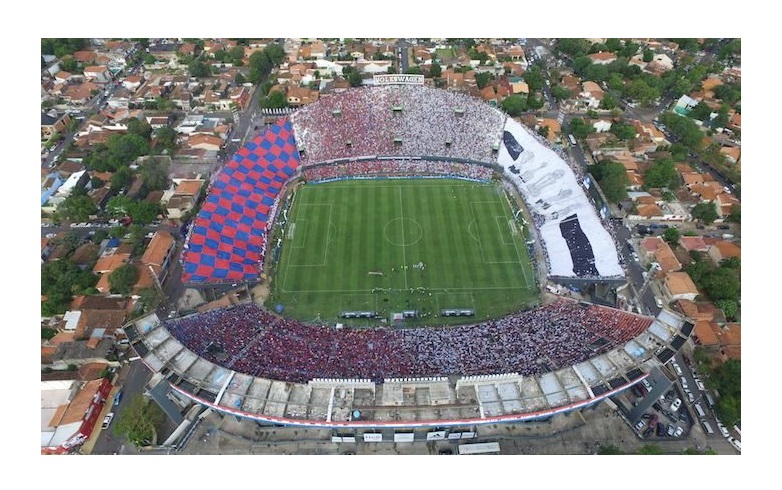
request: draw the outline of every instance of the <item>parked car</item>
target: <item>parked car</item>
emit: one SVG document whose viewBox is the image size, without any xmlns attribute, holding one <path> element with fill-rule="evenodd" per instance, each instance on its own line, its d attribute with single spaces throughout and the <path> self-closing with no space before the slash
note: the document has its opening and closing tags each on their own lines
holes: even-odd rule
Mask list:
<svg viewBox="0 0 782 490">
<path fill-rule="evenodd" d="M 682 402 L 681 403 L 681 399 L 677 398 L 671 403 L 670 408 L 670 409 L 672 412 L 676 412 L 680 407 Z"/>
<path fill-rule="evenodd" d="M 120 405 L 119 404 L 122 398 L 123 392 L 121 391 L 119 391 L 115 394 L 114 399 L 114 403 L 113 401 L 114 406 Z"/>
<path fill-rule="evenodd" d="M 675 431 L 673 435 L 675 437 L 680 437 L 683 433 L 683 428 L 681 427 L 676 427 Z"/>
<path fill-rule="evenodd" d="M 107 429 L 112 421 L 114 416 L 114 415 L 113 411 L 105 416 L 102 425 L 102 429 Z"/>
<path fill-rule="evenodd" d="M 640 431 L 644 426 L 644 422 L 645 421 L 641 420 L 637 422 L 634 427 L 635 427 L 636 430 Z"/>
</svg>

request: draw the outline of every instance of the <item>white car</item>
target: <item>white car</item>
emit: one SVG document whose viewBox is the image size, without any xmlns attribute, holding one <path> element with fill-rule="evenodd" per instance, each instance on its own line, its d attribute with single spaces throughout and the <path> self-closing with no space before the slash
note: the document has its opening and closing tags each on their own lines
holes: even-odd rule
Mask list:
<svg viewBox="0 0 782 490">
<path fill-rule="evenodd" d="M 107 414 L 104 419 L 102 425 L 102 429 L 107 429 L 109 426 L 112 420 L 113 420 L 114 414 L 112 411 L 111 413 Z"/>
<path fill-rule="evenodd" d="M 696 380 L 696 384 L 699 390 L 704 391 L 705 391 L 705 387 L 701 380 Z"/>
<path fill-rule="evenodd" d="M 732 437 L 729 437 L 728 440 L 730 444 L 740 452 L 741 450 L 741 445 L 740 440 L 738 440 Z"/>
<path fill-rule="evenodd" d="M 681 403 L 681 399 L 677 398 L 671 403 L 670 408 L 670 410 L 673 412 L 677 411 L 680 407 L 682 402 Z"/>
<path fill-rule="evenodd" d="M 673 437 L 680 437 L 683 433 L 683 428 L 681 427 L 677 427 L 673 435 Z"/>
</svg>

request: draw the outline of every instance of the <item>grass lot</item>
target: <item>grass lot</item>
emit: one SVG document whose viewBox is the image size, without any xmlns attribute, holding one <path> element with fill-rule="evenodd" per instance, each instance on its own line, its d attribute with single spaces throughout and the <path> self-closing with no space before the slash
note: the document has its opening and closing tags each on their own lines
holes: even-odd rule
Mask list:
<svg viewBox="0 0 782 490">
<path fill-rule="evenodd" d="M 337 322 L 341 311 L 372 310 L 388 319 L 393 312 L 417 308 L 423 315 L 418 324 L 463 323 L 470 320 L 436 317 L 441 308 L 468 308 L 476 310 L 476 318 L 498 317 L 536 303 L 538 299 L 532 270 L 519 223 L 515 222 L 502 190 L 495 185 L 455 180 L 412 179 L 351 181 L 304 185 L 296 194 L 285 231 L 268 306 L 284 305 L 284 315 L 307 321 Z M 379 320 L 361 320 L 352 324 L 380 324 Z M 423 269 L 413 267 L 421 262 Z M 416 325 L 415 320 L 404 325 Z"/>
</svg>

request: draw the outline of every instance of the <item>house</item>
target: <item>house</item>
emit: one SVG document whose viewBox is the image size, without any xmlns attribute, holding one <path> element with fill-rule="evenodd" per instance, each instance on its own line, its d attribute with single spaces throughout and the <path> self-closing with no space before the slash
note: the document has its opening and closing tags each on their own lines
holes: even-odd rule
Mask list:
<svg viewBox="0 0 782 490">
<path fill-rule="evenodd" d="M 617 59 L 617 57 L 614 53 L 610 52 L 604 52 L 600 51 L 602 52 L 594 53 L 587 56 L 591 60 L 592 64 L 606 65 L 609 64 Z"/>
<path fill-rule="evenodd" d="M 724 146 L 719 149 L 721 154 L 725 156 L 726 160 L 730 162 L 735 164 L 740 160 L 741 152 L 741 148 L 737 146 Z"/>
<path fill-rule="evenodd" d="M 585 81 L 582 85 L 582 90 L 579 94 L 581 98 L 581 103 L 587 108 L 597 109 L 604 96 L 604 92 L 598 84 L 592 81 Z"/>
<path fill-rule="evenodd" d="M 169 231 L 165 230 L 159 230 L 154 234 L 147 247 L 140 261 L 147 269 L 148 274 L 154 273 L 154 278 L 158 284 L 162 283 L 166 277 L 173 257 L 176 251 L 176 241 Z"/>
<path fill-rule="evenodd" d="M 740 201 L 733 194 L 725 192 L 721 192 L 716 195 L 715 203 L 717 208 L 717 211 L 720 217 L 724 218 L 728 216 L 732 213 L 733 209 L 740 206 Z"/>
<path fill-rule="evenodd" d="M 83 72 L 85 79 L 93 81 L 102 84 L 110 82 L 112 79 L 111 74 L 106 66 L 88 66 L 84 68 Z"/>
<path fill-rule="evenodd" d="M 724 327 L 722 328 L 718 334 L 720 349 L 719 351 L 721 360 L 726 361 L 729 359 L 741 360 L 741 323 L 729 323 Z"/>
<path fill-rule="evenodd" d="M 692 301 L 700 294 L 696 286 L 690 277 L 686 272 L 670 272 L 665 275 L 663 282 L 663 289 L 666 295 L 673 301 L 681 299 L 686 299 Z"/>
<path fill-rule="evenodd" d="M 724 240 L 721 240 L 710 246 L 707 251 L 707 254 L 715 265 L 719 265 L 722 260 L 730 258 L 741 258 L 741 248 L 736 243 Z"/>
<path fill-rule="evenodd" d="M 168 218 L 173 219 L 181 219 L 184 214 L 193 209 L 201 193 L 205 181 L 202 179 L 184 179 L 176 182 L 176 186 L 166 191 L 161 200 L 165 205 Z"/>
<path fill-rule="evenodd" d="M 708 251 L 708 247 L 704 240 L 702 236 L 688 236 L 682 235 L 679 240 L 679 244 L 688 252 L 693 251 L 700 252 L 704 253 Z"/>
<path fill-rule="evenodd" d="M 223 146 L 223 141 L 218 137 L 211 134 L 201 133 L 194 133 L 189 136 L 187 140 L 187 145 L 192 149 L 202 149 L 210 151 L 217 151 Z"/>
<path fill-rule="evenodd" d="M 668 272 L 679 271 L 682 269 L 682 265 L 676 257 L 673 251 L 668 243 L 661 240 L 661 243 L 654 252 L 655 261 L 660 265 L 660 270 L 667 273 Z"/>
<path fill-rule="evenodd" d="M 61 176 L 56 172 L 51 172 L 46 175 L 43 179 L 41 185 L 41 205 L 44 205 L 48 200 L 60 187 L 64 182 Z"/>
<path fill-rule="evenodd" d="M 719 348 L 720 342 L 719 336 L 720 328 L 715 322 L 707 320 L 700 320 L 695 322 L 692 336 L 695 343 L 703 347 L 708 351 L 714 352 Z"/>
<path fill-rule="evenodd" d="M 103 410 L 112 387 L 111 381 L 104 377 L 84 382 L 76 379 L 41 381 L 41 405 L 40 454 L 67 454 L 85 442 L 102 421 Z"/>
<path fill-rule="evenodd" d="M 317 90 L 311 90 L 305 87 L 290 86 L 287 90 L 287 97 L 288 105 L 292 107 L 298 107 L 309 104 L 318 100 L 319 94 Z"/>
<path fill-rule="evenodd" d="M 561 134 L 561 126 L 559 122 L 555 119 L 547 118 L 542 118 L 538 120 L 538 127 L 548 127 L 548 132 L 546 138 L 551 144 L 558 139 Z"/>
<path fill-rule="evenodd" d="M 108 279 L 110 274 L 120 266 L 130 262 L 130 253 L 122 253 L 114 251 L 106 255 L 99 257 L 95 265 L 92 270 L 94 274 L 99 274 L 100 277 L 95 287 L 101 294 L 109 294 L 110 290 L 110 285 Z"/>
<path fill-rule="evenodd" d="M 41 141 L 49 141 L 54 134 L 62 133 L 66 131 L 68 126 L 72 120 L 69 114 L 66 113 L 60 114 L 53 110 L 48 111 L 50 112 L 41 112 Z"/>
<path fill-rule="evenodd" d="M 121 84 L 123 87 L 132 92 L 135 92 L 140 87 L 144 80 L 141 75 L 131 75 L 122 79 Z"/>
</svg>

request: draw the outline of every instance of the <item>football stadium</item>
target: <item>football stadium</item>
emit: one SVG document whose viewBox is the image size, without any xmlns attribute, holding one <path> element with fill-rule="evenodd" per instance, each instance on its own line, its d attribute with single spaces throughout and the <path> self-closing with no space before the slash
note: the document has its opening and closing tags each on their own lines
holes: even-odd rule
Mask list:
<svg viewBox="0 0 782 490">
<path fill-rule="evenodd" d="M 617 246 L 606 224 L 609 216 L 589 198 L 590 177 L 547 142 L 496 108 L 463 94 L 424 86 L 421 79 L 377 76 L 373 85 L 354 88 L 321 99 L 271 123 L 248 142 L 212 177 L 206 200 L 189 228 L 181 261 L 185 285 L 214 290 L 265 285 L 268 297 L 175 318 L 154 314 L 137 319 L 125 328 L 135 352 L 155 374 L 152 394 L 165 407 L 172 400 L 203 405 L 221 413 L 268 424 L 333 428 L 347 441 L 363 433 L 364 440 L 429 440 L 473 437 L 481 424 L 537 420 L 589 407 L 645 379 L 655 367 L 671 358 L 687 339 L 694 325 L 665 308 L 655 318 L 551 293 L 551 285 L 624 284 Z"/>
</svg>

